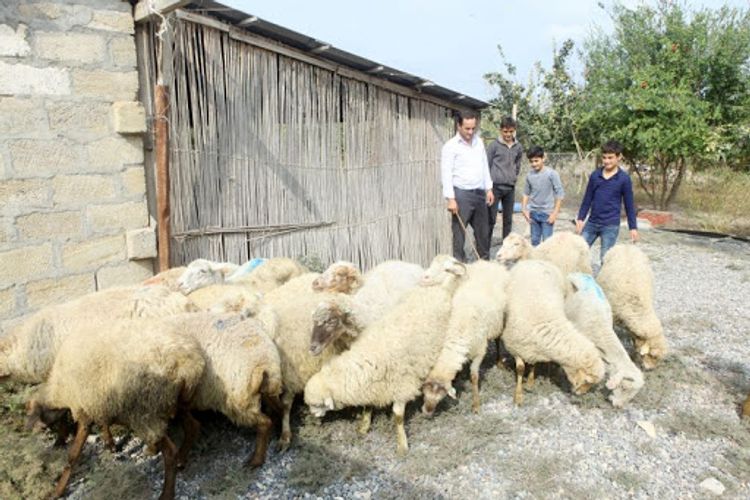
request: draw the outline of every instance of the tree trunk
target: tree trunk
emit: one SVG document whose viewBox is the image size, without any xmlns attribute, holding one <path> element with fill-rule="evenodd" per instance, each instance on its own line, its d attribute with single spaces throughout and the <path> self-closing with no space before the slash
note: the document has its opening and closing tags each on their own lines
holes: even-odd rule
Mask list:
<svg viewBox="0 0 750 500">
<path fill-rule="evenodd" d="M 684 158 L 680 157 L 677 161 L 677 175 L 675 180 L 671 187 L 670 191 L 665 203 L 664 210 L 668 209 L 676 197 L 682 182 L 686 168 L 686 163 Z"/>
</svg>

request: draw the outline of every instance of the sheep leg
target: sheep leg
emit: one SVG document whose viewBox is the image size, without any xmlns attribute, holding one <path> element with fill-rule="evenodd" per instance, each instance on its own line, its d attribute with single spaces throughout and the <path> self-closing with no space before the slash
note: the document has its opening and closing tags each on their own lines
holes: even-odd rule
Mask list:
<svg viewBox="0 0 750 500">
<path fill-rule="evenodd" d="M 117 448 L 113 437 L 109 425 L 102 425 L 101 428 L 101 434 L 100 436 L 106 447 L 111 453 L 115 453 L 117 450 Z"/>
<path fill-rule="evenodd" d="M 282 395 L 283 416 L 282 419 L 282 432 L 278 444 L 278 450 L 280 453 L 286 451 L 290 446 L 292 435 L 290 424 L 290 417 L 291 409 L 294 399 L 294 394 L 289 394 L 289 390 Z"/>
<path fill-rule="evenodd" d="M 164 461 L 164 483 L 162 492 L 160 496 L 160 500 L 173 500 L 175 496 L 175 490 L 177 466 L 176 457 L 178 453 L 176 445 L 165 435 L 156 446 L 162 454 Z"/>
<path fill-rule="evenodd" d="M 362 412 L 360 422 L 357 430 L 360 435 L 366 435 L 369 431 L 371 425 L 372 417 L 372 408 L 368 407 L 364 407 Z"/>
<path fill-rule="evenodd" d="M 176 456 L 176 467 L 179 469 L 183 469 L 187 462 L 187 458 L 188 454 L 200 432 L 200 424 L 198 420 L 193 417 L 190 411 L 186 409 L 180 410 L 181 424 L 183 429 L 184 435 L 183 441 Z"/>
<path fill-rule="evenodd" d="M 527 388 L 529 389 L 533 388 L 533 387 L 535 383 L 535 364 L 531 364 L 529 372 L 527 379 Z"/>
<path fill-rule="evenodd" d="M 256 440 L 255 449 L 253 454 L 246 464 L 249 468 L 255 468 L 261 466 L 265 461 L 267 451 L 270 438 L 271 430 L 273 426 L 272 420 L 267 416 L 259 412 L 258 419 L 256 426 Z"/>
<path fill-rule="evenodd" d="M 495 340 L 497 356 L 496 364 L 498 368 L 502 368 L 505 360 L 501 350 L 501 340 L 498 336 Z"/>
<path fill-rule="evenodd" d="M 475 414 L 478 414 L 480 410 L 479 378 L 479 370 L 484 354 L 483 352 L 482 355 L 478 356 L 472 360 L 470 368 L 470 372 L 472 387 L 472 409 Z"/>
<path fill-rule="evenodd" d="M 514 403 L 519 406 L 523 403 L 523 390 L 522 385 L 525 368 L 524 361 L 519 357 L 515 357 L 516 369 L 516 376 L 517 380 L 514 395 Z"/>
<path fill-rule="evenodd" d="M 87 438 L 90 432 L 90 424 L 80 421 L 78 424 L 76 435 L 72 444 L 69 450 L 68 459 L 68 463 L 65 467 L 62 474 L 59 479 L 55 489 L 54 496 L 56 499 L 63 495 L 71 477 L 73 468 L 79 459 Z"/>
<path fill-rule="evenodd" d="M 394 420 L 396 427 L 398 447 L 397 448 L 397 454 L 401 456 L 406 455 L 408 451 L 408 442 L 404 426 L 405 403 L 401 402 L 395 402 L 393 405 Z"/>
</svg>

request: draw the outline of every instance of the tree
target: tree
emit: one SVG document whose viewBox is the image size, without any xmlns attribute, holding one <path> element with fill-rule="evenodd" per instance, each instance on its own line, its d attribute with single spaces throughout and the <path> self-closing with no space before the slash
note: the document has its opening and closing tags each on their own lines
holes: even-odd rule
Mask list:
<svg viewBox="0 0 750 500">
<path fill-rule="evenodd" d="M 737 162 L 750 157 L 748 130 L 750 86 L 749 74 L 750 50 L 750 14 L 725 7 L 715 11 L 701 10 L 689 16 L 678 2 L 661 0 L 655 8 L 642 4 L 633 10 L 616 3 L 611 12 L 615 27 L 615 34 L 595 33 L 584 45 L 585 85 L 575 112 L 579 120 L 581 140 L 585 146 L 594 147 L 610 137 L 620 140 L 624 144 L 626 158 L 655 207 L 666 209 L 674 199 L 689 164 L 702 165 L 717 161 Z M 638 165 L 650 165 L 648 174 Z"/>
<path fill-rule="evenodd" d="M 502 47 L 498 46 L 505 71 L 485 74 L 484 78 L 492 85 L 497 88 L 498 96 L 491 100 L 483 128 L 487 136 L 496 136 L 498 125 L 502 116 L 509 115 L 515 105 L 520 123 L 519 130 L 519 139 L 526 144 L 538 144 L 550 151 L 562 152 L 567 151 L 577 151 L 581 154 L 574 127 L 575 121 L 573 114 L 579 90 L 567 67 L 574 45 L 572 40 L 566 40 L 554 54 L 552 68 L 547 70 L 537 61 L 526 85 L 520 84 L 516 79 L 516 68 L 505 60 Z"/>
</svg>

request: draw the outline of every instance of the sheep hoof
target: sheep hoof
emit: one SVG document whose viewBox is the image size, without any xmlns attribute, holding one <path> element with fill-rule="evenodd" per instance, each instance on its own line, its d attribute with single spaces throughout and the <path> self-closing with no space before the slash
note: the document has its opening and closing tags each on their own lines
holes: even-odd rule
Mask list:
<svg viewBox="0 0 750 500">
<path fill-rule="evenodd" d="M 401 457 L 405 457 L 408 453 L 408 446 L 399 446 L 397 449 L 397 456 Z"/>
<path fill-rule="evenodd" d="M 282 438 L 278 441 L 276 449 L 277 448 L 277 453 L 282 453 L 286 452 L 289 448 L 290 444 L 290 440 Z"/>
<path fill-rule="evenodd" d="M 262 458 L 258 459 L 258 458 L 254 456 L 250 458 L 245 462 L 245 466 L 250 469 L 255 469 L 263 465 L 264 461 Z"/>
</svg>

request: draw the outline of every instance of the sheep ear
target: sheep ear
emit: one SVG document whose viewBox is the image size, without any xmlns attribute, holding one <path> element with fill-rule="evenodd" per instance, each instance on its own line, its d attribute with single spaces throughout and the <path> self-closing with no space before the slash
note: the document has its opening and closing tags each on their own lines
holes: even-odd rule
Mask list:
<svg viewBox="0 0 750 500">
<path fill-rule="evenodd" d="M 639 353 L 643 356 L 649 354 L 650 350 L 650 346 L 646 343 L 644 343 L 641 347 L 639 351 Z"/>
<path fill-rule="evenodd" d="M 447 395 L 453 399 L 457 399 L 457 397 L 455 389 L 453 386 L 449 386 L 451 387 L 447 390 Z"/>
<path fill-rule="evenodd" d="M 330 397 L 326 397 L 324 403 L 327 409 L 329 410 L 333 410 L 335 409 L 333 399 L 329 396 Z"/>
</svg>

